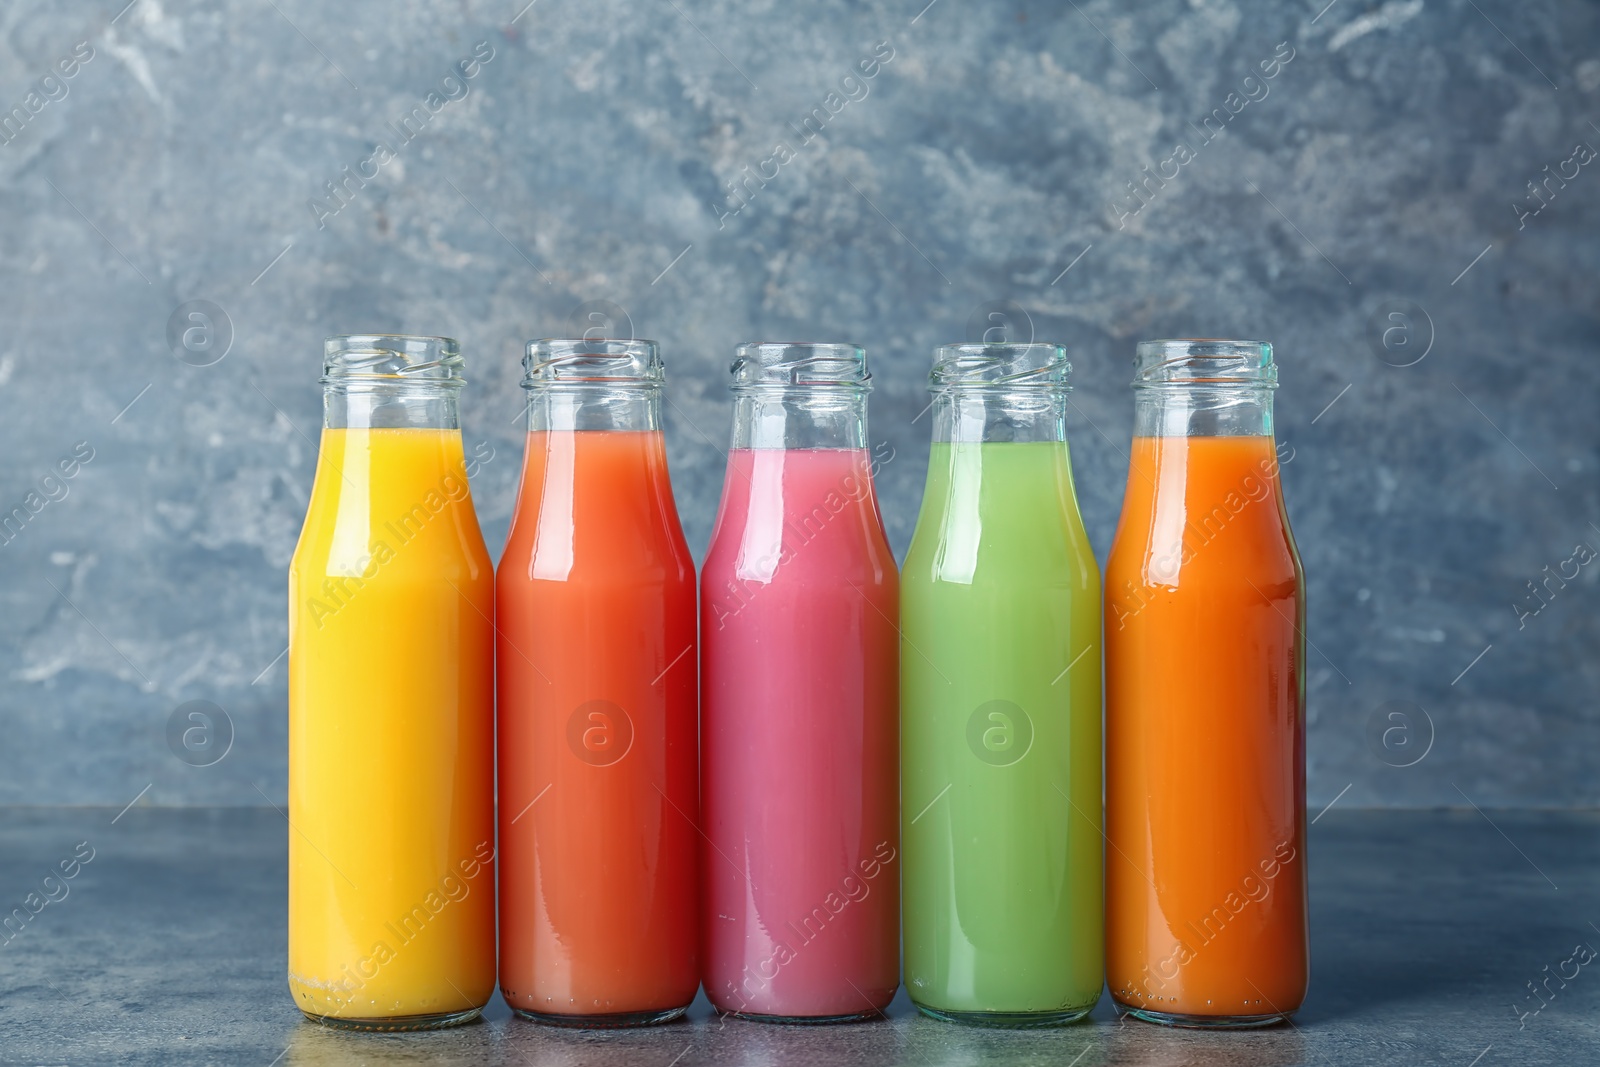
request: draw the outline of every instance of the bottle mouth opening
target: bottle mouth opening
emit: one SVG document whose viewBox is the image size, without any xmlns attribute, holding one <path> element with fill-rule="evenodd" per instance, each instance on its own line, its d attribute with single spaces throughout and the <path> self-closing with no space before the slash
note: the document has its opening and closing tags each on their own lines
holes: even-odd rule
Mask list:
<svg viewBox="0 0 1600 1067">
<path fill-rule="evenodd" d="M 746 342 L 737 346 L 735 359 L 730 367 L 733 389 L 739 391 L 764 387 L 791 387 L 795 386 L 836 387 L 865 391 L 870 388 L 871 375 L 868 369 L 866 351 L 862 346 L 850 343 L 780 342 Z"/>
<path fill-rule="evenodd" d="M 393 334 L 335 335 L 325 340 L 322 383 L 423 384 L 435 386 L 459 386 L 464 384 L 464 363 L 457 340 L 448 337 Z"/>
<path fill-rule="evenodd" d="M 1277 367 L 1273 361 L 1272 344 L 1259 341 L 1201 338 L 1140 341 L 1136 347 L 1134 387 L 1148 387 L 1170 385 L 1224 386 L 1238 385 L 1269 389 L 1277 387 Z"/>
<path fill-rule="evenodd" d="M 971 343 L 945 345 L 936 349 L 933 366 L 929 379 L 930 389 L 936 392 L 955 389 L 1000 390 L 1023 388 L 1033 390 L 1068 391 L 1072 368 L 1064 345 L 1046 342 L 989 344 Z"/>
<path fill-rule="evenodd" d="M 525 389 L 543 388 L 568 384 L 577 385 L 590 384 L 659 387 L 664 383 L 665 373 L 658 343 L 648 339 L 564 338 L 546 338 L 527 342 L 524 363 L 524 378 L 522 384 Z"/>
<path fill-rule="evenodd" d="M 461 358 L 461 344 L 453 338 L 430 338 L 400 333 L 354 333 L 325 339 L 322 351 L 322 382 L 426 382 L 435 386 L 461 386 L 466 380 L 463 375 L 467 363 Z"/>
</svg>

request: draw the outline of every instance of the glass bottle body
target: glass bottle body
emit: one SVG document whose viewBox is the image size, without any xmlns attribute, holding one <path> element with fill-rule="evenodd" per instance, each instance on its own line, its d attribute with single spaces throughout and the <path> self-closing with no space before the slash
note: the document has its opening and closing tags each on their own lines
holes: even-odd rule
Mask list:
<svg viewBox="0 0 1600 1067">
<path fill-rule="evenodd" d="M 516 1013 L 543 1021 L 587 1027 L 642 1025 L 672 1019 L 684 1013 L 698 986 L 698 801 L 695 573 L 674 505 L 659 418 L 661 366 L 653 341 L 540 341 L 528 345 L 529 434 L 516 509 L 497 577 L 501 879 L 500 966 L 502 992 Z"/>
<path fill-rule="evenodd" d="M 492 993 L 495 975 L 492 572 L 470 497 L 456 412 L 460 358 L 449 339 L 370 337 L 330 338 L 326 360 L 325 425 L 307 518 L 289 570 L 289 982 L 297 1003 L 308 1016 L 331 1025 L 376 1030 L 427 1029 L 475 1018 Z"/>
<path fill-rule="evenodd" d="M 1125 503 L 1106 571 L 1107 979 L 1117 1002 L 1143 1019 L 1185 1025 L 1237 1027 L 1276 1023 L 1301 1006 L 1308 980 L 1305 823 L 1304 580 L 1283 502 L 1270 414 L 1276 376 L 1269 345 L 1249 342 L 1146 342 L 1139 346 L 1135 431 Z"/>
<path fill-rule="evenodd" d="M 934 373 L 934 438 L 923 505 L 902 574 L 903 875 L 906 985 L 913 1001 L 927 1014 L 990 1025 L 1039 1026 L 1070 1022 L 1093 1009 L 1103 982 L 1100 681 L 1100 577 L 1076 501 L 1065 431 L 1067 361 L 1059 345 L 950 346 L 940 350 Z"/>
<path fill-rule="evenodd" d="M 707 995 L 720 1011 L 771 1021 L 835 1021 L 874 1016 L 889 1005 L 899 981 L 898 687 L 898 580 L 873 491 L 873 458 L 865 444 L 865 355 L 855 346 L 749 345 L 735 364 L 735 425 L 723 495 L 702 576 L 702 776 L 706 846 L 703 850 L 705 955 L 702 971 Z"/>
</svg>

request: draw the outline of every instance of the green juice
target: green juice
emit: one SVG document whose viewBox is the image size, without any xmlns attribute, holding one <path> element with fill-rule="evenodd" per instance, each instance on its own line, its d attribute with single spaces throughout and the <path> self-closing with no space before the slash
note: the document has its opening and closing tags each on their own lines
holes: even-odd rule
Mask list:
<svg viewBox="0 0 1600 1067">
<path fill-rule="evenodd" d="M 1100 575 L 1080 517 L 1065 441 L 932 444 L 925 498 L 902 574 L 902 875 L 905 981 L 912 1001 L 931 1015 L 997 1024 L 1046 1025 L 1078 1018 L 1097 1003 L 1103 979 Z"/>
</svg>

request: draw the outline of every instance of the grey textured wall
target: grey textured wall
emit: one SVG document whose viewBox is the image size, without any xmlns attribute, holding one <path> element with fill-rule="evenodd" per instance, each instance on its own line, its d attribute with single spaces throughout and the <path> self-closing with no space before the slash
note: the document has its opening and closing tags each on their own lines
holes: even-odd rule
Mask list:
<svg viewBox="0 0 1600 1067">
<path fill-rule="evenodd" d="M 1169 0 L 1148 4 L 890 0 L 793 4 L 739 0 L 361 2 L 137 0 L 74 4 L 16 0 L 0 14 L 0 108 L 17 108 L 0 149 L 0 505 L 39 508 L 0 548 L 0 803 L 262 803 L 285 788 L 285 572 L 310 490 L 320 412 L 318 360 L 324 334 L 372 330 L 453 334 L 467 352 L 466 439 L 495 449 L 473 486 L 492 552 L 503 542 L 520 458 L 518 364 L 523 339 L 567 332 L 579 304 L 609 301 L 669 359 L 669 453 L 690 543 L 702 554 L 720 487 L 731 346 L 743 339 L 849 339 L 868 345 L 876 370 L 872 433 L 896 450 L 879 483 L 896 550 L 907 544 L 926 466 L 925 371 L 934 344 L 964 338 L 986 303 L 1020 305 L 1037 336 L 1069 343 L 1077 370 L 1072 430 L 1082 507 L 1102 561 L 1119 509 L 1131 423 L 1129 362 L 1136 339 L 1180 334 L 1266 338 L 1277 345 L 1287 496 L 1310 582 L 1310 800 L 1322 804 L 1593 804 L 1600 796 L 1596 586 L 1597 504 L 1596 231 L 1600 199 L 1600 10 L 1591 4 L 1494 0 Z M 224 707 L 235 737 L 220 763 L 191 767 L 168 748 L 168 718 L 191 699 Z M 222 308 L 232 337 L 225 357 L 201 335 L 168 340 L 175 310 L 196 299 Z M 1525 584 L 1565 570 L 1540 601 Z M 409 141 L 391 126 L 420 107 Z"/>
</svg>

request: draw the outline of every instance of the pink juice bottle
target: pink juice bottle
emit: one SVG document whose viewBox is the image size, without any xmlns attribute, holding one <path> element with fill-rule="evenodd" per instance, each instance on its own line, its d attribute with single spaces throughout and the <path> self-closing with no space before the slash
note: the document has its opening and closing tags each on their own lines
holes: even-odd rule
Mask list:
<svg viewBox="0 0 1600 1067">
<path fill-rule="evenodd" d="M 898 575 L 878 511 L 866 438 L 867 367 L 863 348 L 846 344 L 745 344 L 732 367 L 736 418 L 724 490 L 701 580 L 704 988 L 718 1011 L 766 1021 L 843 1021 L 880 1015 L 899 983 Z"/>
</svg>

